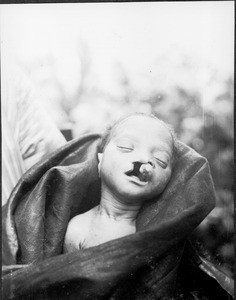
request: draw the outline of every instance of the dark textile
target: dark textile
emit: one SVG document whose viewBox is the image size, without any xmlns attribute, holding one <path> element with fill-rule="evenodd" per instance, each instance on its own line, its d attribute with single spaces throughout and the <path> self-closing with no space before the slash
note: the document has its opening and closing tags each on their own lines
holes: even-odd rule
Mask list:
<svg viewBox="0 0 236 300">
<path fill-rule="evenodd" d="M 50 156 L 47 160 L 42 161 L 25 173 L 13 192 L 7 206 L 3 209 L 3 261 L 7 266 L 3 278 L 3 293 L 4 299 L 14 298 L 18 299 L 215 299 L 231 299 L 226 290 L 230 291 L 231 281 L 204 261 L 206 267 L 202 267 L 203 262 L 186 242 L 190 234 L 214 207 L 215 195 L 207 161 L 193 150 L 178 141 L 176 163 L 171 180 L 162 195 L 146 204 L 138 215 L 137 230 L 135 234 L 111 241 L 98 246 L 72 253 L 62 254 L 63 241 L 69 220 L 77 214 L 83 213 L 99 203 L 100 195 L 100 184 L 97 167 L 97 147 L 101 137 L 95 134 L 85 136 L 69 143 Z M 207 282 L 211 289 L 210 293 L 204 286 Z M 17 268 L 18 264 L 24 265 Z"/>
</svg>

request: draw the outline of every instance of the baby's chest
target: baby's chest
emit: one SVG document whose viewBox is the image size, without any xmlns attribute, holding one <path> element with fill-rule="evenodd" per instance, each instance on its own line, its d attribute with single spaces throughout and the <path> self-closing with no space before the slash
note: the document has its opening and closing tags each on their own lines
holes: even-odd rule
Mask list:
<svg viewBox="0 0 236 300">
<path fill-rule="evenodd" d="M 131 234 L 135 233 L 136 229 L 135 230 L 135 225 L 123 224 L 119 222 L 94 222 L 90 228 L 88 232 L 88 234 L 85 238 L 83 245 L 85 247 L 91 247 L 118 238 Z"/>
</svg>

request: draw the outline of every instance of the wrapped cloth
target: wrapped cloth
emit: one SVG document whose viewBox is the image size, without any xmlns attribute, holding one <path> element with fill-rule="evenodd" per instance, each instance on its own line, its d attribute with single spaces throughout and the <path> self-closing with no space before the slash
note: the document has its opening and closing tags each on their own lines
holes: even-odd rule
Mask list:
<svg viewBox="0 0 236 300">
<path fill-rule="evenodd" d="M 207 160 L 181 142 L 177 142 L 177 150 L 176 161 L 171 179 L 163 193 L 144 205 L 137 218 L 137 233 L 116 239 L 97 246 L 71 253 L 63 254 L 63 243 L 68 223 L 75 215 L 83 213 L 98 204 L 100 199 L 100 185 L 97 154 L 101 136 L 91 133 L 67 144 L 51 155 L 48 159 L 41 161 L 25 173 L 14 190 L 3 213 L 3 277 L 3 299 L 161 299 L 231 299 L 232 283 L 230 279 L 218 270 L 210 263 L 198 256 L 188 240 L 191 233 L 214 207 L 215 194 Z"/>
</svg>

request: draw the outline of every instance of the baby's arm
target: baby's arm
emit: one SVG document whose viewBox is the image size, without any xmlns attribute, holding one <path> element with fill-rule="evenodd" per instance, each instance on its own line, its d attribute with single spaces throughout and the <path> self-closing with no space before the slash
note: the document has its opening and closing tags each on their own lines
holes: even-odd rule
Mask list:
<svg viewBox="0 0 236 300">
<path fill-rule="evenodd" d="M 71 219 L 68 225 L 65 237 L 64 243 L 64 247 L 63 251 L 64 253 L 77 251 L 81 249 L 81 245 L 87 235 L 91 218 L 90 214 L 91 216 L 90 210 L 89 212 L 79 215 Z"/>
</svg>

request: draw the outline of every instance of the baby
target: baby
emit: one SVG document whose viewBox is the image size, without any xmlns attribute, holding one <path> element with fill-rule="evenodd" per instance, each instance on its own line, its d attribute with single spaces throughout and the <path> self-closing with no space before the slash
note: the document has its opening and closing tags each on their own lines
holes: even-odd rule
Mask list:
<svg viewBox="0 0 236 300">
<path fill-rule="evenodd" d="M 144 202 L 157 196 L 164 190 L 171 176 L 175 145 L 174 135 L 171 129 L 162 121 L 152 115 L 138 114 L 133 114 L 122 119 L 113 125 L 104 137 L 102 145 L 102 153 L 98 153 L 98 168 L 101 181 L 101 199 L 100 204 L 89 211 L 83 214 L 73 217 L 69 223 L 65 237 L 64 246 L 64 252 L 70 252 L 95 246 L 111 240 L 135 233 L 136 229 L 136 218 L 141 207 Z"/>
</svg>

